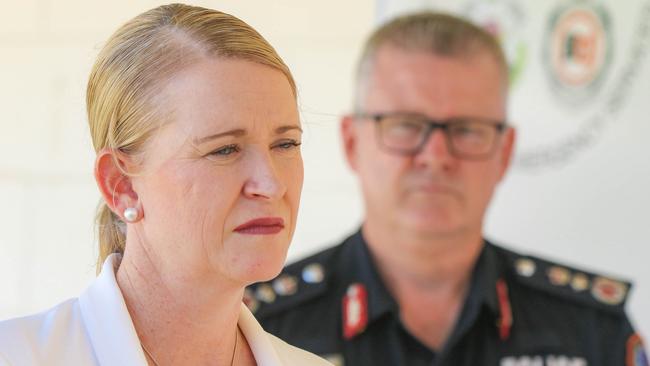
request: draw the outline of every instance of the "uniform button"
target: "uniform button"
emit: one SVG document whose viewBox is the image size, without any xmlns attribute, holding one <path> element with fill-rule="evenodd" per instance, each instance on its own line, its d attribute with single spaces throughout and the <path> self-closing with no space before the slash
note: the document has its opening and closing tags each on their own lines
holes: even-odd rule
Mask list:
<svg viewBox="0 0 650 366">
<path fill-rule="evenodd" d="M 519 275 L 526 277 L 530 277 L 534 274 L 536 270 L 536 266 L 535 262 L 529 259 L 521 258 L 523 259 L 518 259 L 515 264 L 516 270 Z"/>
<path fill-rule="evenodd" d="M 274 302 L 276 298 L 276 294 L 271 286 L 267 284 L 262 284 L 257 287 L 256 292 L 256 298 L 266 303 L 272 303 Z"/>
<path fill-rule="evenodd" d="M 253 295 L 251 290 L 247 288 L 248 289 L 245 289 L 242 301 L 249 309 L 252 313 L 255 313 L 259 307 L 259 302 Z"/>
<path fill-rule="evenodd" d="M 296 293 L 297 289 L 297 282 L 295 277 L 287 274 L 283 274 L 273 281 L 273 288 L 278 295 L 285 296 L 292 295 Z"/>
<path fill-rule="evenodd" d="M 573 277 L 571 281 L 571 287 L 576 291 L 583 291 L 587 289 L 589 287 L 590 283 L 589 278 L 583 273 L 578 273 L 573 276 Z"/>
<path fill-rule="evenodd" d="M 547 272 L 548 277 L 550 282 L 557 286 L 565 286 L 570 282 L 571 278 L 571 274 L 569 270 L 565 268 L 557 266 L 552 266 L 554 267 L 549 268 Z"/>
<path fill-rule="evenodd" d="M 324 270 L 322 265 L 317 263 L 312 263 L 305 267 L 302 272 L 302 279 L 307 283 L 314 284 L 322 282 L 324 278 Z"/>
</svg>

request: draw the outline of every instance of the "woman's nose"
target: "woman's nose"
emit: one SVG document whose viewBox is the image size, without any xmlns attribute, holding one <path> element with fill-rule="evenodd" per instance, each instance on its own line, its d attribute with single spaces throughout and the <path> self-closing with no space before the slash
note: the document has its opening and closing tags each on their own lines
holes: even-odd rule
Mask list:
<svg viewBox="0 0 650 366">
<path fill-rule="evenodd" d="M 248 168 L 249 172 L 249 176 L 244 185 L 243 190 L 244 195 L 249 198 L 274 200 L 279 199 L 284 196 L 287 188 L 283 181 L 280 178 L 273 160 L 269 154 L 260 153 L 256 153 L 254 158 L 252 159 Z"/>
</svg>

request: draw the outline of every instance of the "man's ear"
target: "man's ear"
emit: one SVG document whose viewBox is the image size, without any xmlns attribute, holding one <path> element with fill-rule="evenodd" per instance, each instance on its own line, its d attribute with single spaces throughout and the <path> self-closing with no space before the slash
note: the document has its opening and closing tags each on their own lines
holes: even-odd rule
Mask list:
<svg viewBox="0 0 650 366">
<path fill-rule="evenodd" d="M 124 173 L 126 165 L 127 167 L 125 155 L 113 149 L 105 148 L 99 152 L 96 158 L 94 173 L 97 184 L 105 202 L 114 213 L 124 219 L 124 210 L 129 207 L 138 208 L 138 195 L 133 189 L 131 177 Z"/>
<path fill-rule="evenodd" d="M 499 153 L 500 153 L 500 157 L 501 169 L 499 179 L 501 180 L 504 176 L 511 163 L 514 152 L 514 148 L 516 139 L 516 131 L 514 127 L 508 127 L 504 133 L 503 140 Z"/>
<path fill-rule="evenodd" d="M 357 157 L 358 133 L 355 123 L 354 116 L 346 115 L 342 117 L 340 125 L 340 130 L 345 156 L 349 166 L 355 172 L 357 172 Z"/>
</svg>

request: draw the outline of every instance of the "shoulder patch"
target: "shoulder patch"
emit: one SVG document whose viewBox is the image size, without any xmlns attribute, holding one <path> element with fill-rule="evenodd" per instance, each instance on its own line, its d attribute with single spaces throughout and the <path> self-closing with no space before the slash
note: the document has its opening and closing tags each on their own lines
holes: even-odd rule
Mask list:
<svg viewBox="0 0 650 366">
<path fill-rule="evenodd" d="M 586 305 L 593 306 L 609 311 L 622 312 L 629 292 L 632 286 L 630 282 L 614 279 L 610 277 L 582 270 L 530 256 L 523 256 L 514 254 L 512 258 L 512 271 L 519 283 L 553 294 L 571 301 L 575 301 Z"/>
<path fill-rule="evenodd" d="M 328 281 L 330 277 L 326 269 L 334 247 L 326 250 L 287 266 L 277 277 L 270 281 L 257 283 L 250 286 L 245 290 L 244 301 L 254 315 L 260 319 L 285 311 L 325 294 L 328 288 Z"/>
<path fill-rule="evenodd" d="M 643 342 L 640 336 L 636 333 L 628 338 L 626 346 L 626 366 L 649 366 L 648 358 L 644 348 Z"/>
</svg>

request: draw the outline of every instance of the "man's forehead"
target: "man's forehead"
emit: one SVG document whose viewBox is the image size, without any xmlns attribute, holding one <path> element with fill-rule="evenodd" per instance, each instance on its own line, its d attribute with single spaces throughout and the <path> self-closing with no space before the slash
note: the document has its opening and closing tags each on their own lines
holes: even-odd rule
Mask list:
<svg viewBox="0 0 650 366">
<path fill-rule="evenodd" d="M 488 117 L 500 119 L 504 117 L 507 88 L 499 73 L 499 65 L 486 53 L 475 58 L 438 56 L 428 52 L 405 50 L 393 47 L 386 47 L 378 50 L 374 64 L 368 74 L 364 101 L 365 107 L 370 109 L 383 108 L 382 112 L 399 110 L 427 114 L 439 118 L 463 114 Z"/>
<path fill-rule="evenodd" d="M 430 72 L 435 72 L 437 68 L 456 68 L 460 69 L 480 67 L 487 73 L 504 72 L 508 70 L 502 70 L 498 62 L 491 53 L 486 50 L 477 49 L 460 53 L 448 54 L 441 55 L 429 50 L 410 49 L 390 44 L 386 44 L 379 47 L 373 57 L 372 56 L 370 73 L 387 69 L 392 71 L 396 71 L 409 69 L 416 68 L 420 66 L 427 67 Z"/>
</svg>

